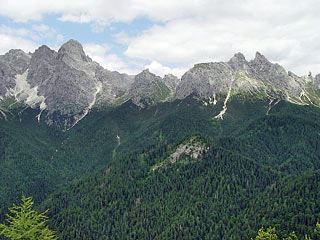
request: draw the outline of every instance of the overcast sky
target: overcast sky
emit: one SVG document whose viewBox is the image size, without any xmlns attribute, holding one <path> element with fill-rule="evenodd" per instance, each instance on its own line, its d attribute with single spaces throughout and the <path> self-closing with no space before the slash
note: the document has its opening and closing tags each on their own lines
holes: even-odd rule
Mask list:
<svg viewBox="0 0 320 240">
<path fill-rule="evenodd" d="M 320 72 L 320 0 L 314 0 L 203 0 L 22 0 L 0 0 L 0 54 L 5 54 L 9 49 L 18 48 L 32 52 L 41 45 L 45 44 L 52 48 L 57 50 L 63 43 L 72 38 L 82 43 L 87 54 L 107 69 L 134 74 L 146 68 L 159 75 L 170 73 L 180 76 L 195 63 L 217 61 L 227 61 L 237 52 L 242 52 L 248 60 L 253 58 L 257 50 L 273 62 L 277 62 L 286 68 L 300 75 L 305 75 L 310 71 L 315 74 Z"/>
</svg>

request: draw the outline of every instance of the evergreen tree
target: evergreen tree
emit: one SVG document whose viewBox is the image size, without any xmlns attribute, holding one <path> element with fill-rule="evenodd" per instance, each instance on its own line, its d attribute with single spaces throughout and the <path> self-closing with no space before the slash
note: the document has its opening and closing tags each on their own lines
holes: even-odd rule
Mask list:
<svg viewBox="0 0 320 240">
<path fill-rule="evenodd" d="M 18 206 L 14 204 L 9 210 L 10 214 L 7 214 L 6 217 L 7 224 L 0 224 L 0 234 L 12 240 L 53 240 L 57 239 L 53 231 L 52 231 L 46 226 L 47 218 L 45 215 L 48 210 L 44 211 L 43 213 L 39 213 L 32 209 L 34 203 L 31 197 L 26 197 L 22 194 L 22 204 Z"/>
<path fill-rule="evenodd" d="M 256 240 L 277 240 L 279 239 L 276 233 L 276 229 L 274 228 L 269 227 L 265 232 L 263 228 L 259 229 L 258 234 L 255 239 Z"/>
<path fill-rule="evenodd" d="M 316 235 L 320 237 L 320 223 L 318 223 L 317 222 L 316 227 L 314 231 L 316 234 Z"/>
</svg>

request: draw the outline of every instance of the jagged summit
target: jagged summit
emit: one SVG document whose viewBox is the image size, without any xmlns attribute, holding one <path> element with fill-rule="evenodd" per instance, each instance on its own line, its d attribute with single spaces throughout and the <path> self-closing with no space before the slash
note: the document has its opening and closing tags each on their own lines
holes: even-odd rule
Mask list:
<svg viewBox="0 0 320 240">
<path fill-rule="evenodd" d="M 149 69 L 142 70 L 142 72 L 135 76 L 134 82 L 132 84 L 126 96 L 127 98 L 132 100 L 137 106 L 143 107 L 149 104 L 164 101 L 170 100 L 174 95 L 177 84 L 176 80 L 170 76 L 163 79 L 161 77 L 157 76 L 149 71 Z"/>
<path fill-rule="evenodd" d="M 259 52 L 257 51 L 255 55 L 255 58 L 251 61 L 255 62 L 264 63 L 270 63 L 268 59 L 263 55 Z"/>
<path fill-rule="evenodd" d="M 83 61 L 87 62 L 91 60 L 86 56 L 86 55 L 81 44 L 77 41 L 72 39 L 62 45 L 58 51 L 58 53 L 60 57 L 64 57 L 66 55 L 70 57 L 75 60 L 79 61 Z"/>
<path fill-rule="evenodd" d="M 230 62 L 245 62 L 247 63 L 245 56 L 240 52 L 236 53 L 229 61 Z"/>
<path fill-rule="evenodd" d="M 248 63 L 245 57 L 241 52 L 237 53 L 228 61 L 228 65 L 235 70 L 242 70 L 247 71 L 249 68 Z"/>
<path fill-rule="evenodd" d="M 319 97 L 312 93 L 312 88 L 318 88 L 317 84 L 310 85 L 308 79 L 301 78 L 292 73 L 288 73 L 283 67 L 276 63 L 272 63 L 264 56 L 261 53 L 257 52 L 254 59 L 248 62 L 242 53 L 237 53 L 227 62 L 209 63 L 197 64 L 183 75 L 180 83 L 177 88 L 176 97 L 182 99 L 193 93 L 205 99 L 216 99 L 216 96 L 222 94 L 228 96 L 245 93 L 245 94 L 258 95 L 264 96 L 271 99 L 279 98 L 288 100 L 296 104 L 315 104 L 320 106 Z"/>
<path fill-rule="evenodd" d="M 32 56 L 32 60 L 35 61 L 39 61 L 37 60 L 43 61 L 41 60 L 46 59 L 48 60 L 52 58 L 57 56 L 57 53 L 53 50 L 48 47 L 49 46 L 43 45 L 36 49 Z"/>
<path fill-rule="evenodd" d="M 148 78 L 156 76 L 155 74 L 151 73 L 149 69 L 147 68 L 145 69 L 136 76 L 139 76 L 148 77 Z"/>
<path fill-rule="evenodd" d="M 11 89 L 15 87 L 16 86 L 15 77 L 24 73 L 27 69 L 30 62 L 31 56 L 31 54 L 28 54 L 19 49 L 13 49 L 4 55 L 0 56 L 0 101 L 7 94 L 9 94 L 9 89 Z"/>
<path fill-rule="evenodd" d="M 10 56 L 21 57 L 26 57 L 30 58 L 32 56 L 29 54 L 24 52 L 23 50 L 19 49 L 10 49 L 12 50 L 8 50 L 10 51 L 4 55 L 8 57 Z"/>
<path fill-rule="evenodd" d="M 90 59 L 85 53 L 82 46 L 78 41 L 71 39 L 62 45 L 57 52 L 44 45 L 40 47 L 32 54 L 25 53 L 21 50 L 11 50 L 6 54 L 0 57 L 0 102 L 13 95 L 16 101 L 23 101 L 25 105 L 30 103 L 32 107 L 40 107 L 41 111 L 39 119 L 43 110 L 49 123 L 56 121 L 49 116 L 53 115 L 66 116 L 72 120 L 63 120 L 65 125 L 72 126 L 79 121 L 95 106 L 112 106 L 120 104 L 130 99 L 136 104 L 142 107 L 150 104 L 177 99 L 182 99 L 192 94 L 196 95 L 201 99 L 207 100 L 214 105 L 220 100 L 224 100 L 224 110 L 226 111 L 228 99 L 237 94 L 256 95 L 263 96 L 271 99 L 282 98 L 297 104 L 311 104 L 320 105 L 320 101 L 316 91 L 320 88 L 320 74 L 314 77 L 299 77 L 291 72 L 287 72 L 283 67 L 276 63 L 272 63 L 258 51 L 253 60 L 247 61 L 244 55 L 240 52 L 236 53 L 228 62 L 197 63 L 179 79 L 171 74 L 166 75 L 163 79 L 146 69 L 135 76 L 131 76 L 113 71 L 109 71 Z"/>
</svg>

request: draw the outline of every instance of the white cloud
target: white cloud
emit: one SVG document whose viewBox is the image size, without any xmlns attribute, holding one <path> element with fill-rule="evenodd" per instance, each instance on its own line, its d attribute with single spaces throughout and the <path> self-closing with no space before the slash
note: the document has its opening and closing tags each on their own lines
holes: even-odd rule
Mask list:
<svg viewBox="0 0 320 240">
<path fill-rule="evenodd" d="M 320 4 L 319 0 L 306 0 L 293 3 L 292 0 L 241 0 L 185 0 L 181 3 L 181 0 L 104 0 L 57 0 L 53 1 L 45 0 L 40 1 L 34 0 L 25 1 L 17 0 L 0 0 L 0 15 L 9 17 L 16 21 L 41 20 L 45 14 L 57 14 L 60 21 L 64 21 L 80 23 L 90 23 L 93 31 L 98 32 L 103 31 L 104 27 L 116 22 L 128 22 L 142 17 L 157 21 L 157 24 L 133 37 L 129 37 L 128 33 L 119 28 L 119 33 L 114 36 L 117 42 L 128 46 L 125 54 L 131 58 L 151 62 L 155 67 L 157 62 L 162 66 L 167 66 L 173 64 L 179 67 L 188 66 L 192 63 L 208 61 L 226 61 L 236 52 L 243 52 L 250 60 L 254 55 L 255 51 L 259 51 L 272 61 L 276 61 L 283 65 L 289 70 L 302 74 L 310 70 L 317 73 L 320 53 L 320 33 L 318 29 L 320 22 L 318 11 Z M 102 56 L 96 55 L 109 67 L 125 69 L 126 64 L 117 56 L 106 53 Z M 7 34 L 21 37 L 27 34 L 20 28 L 20 32 Z M 33 38 L 38 36 L 43 37 L 38 31 Z M 111 67 L 109 62 L 115 61 Z M 158 69 L 165 69 L 157 65 Z"/>
<path fill-rule="evenodd" d="M 56 37 L 56 43 L 60 43 L 64 40 L 64 36 L 61 34 L 57 34 Z"/>
<path fill-rule="evenodd" d="M 48 26 L 44 24 L 40 24 L 38 25 L 32 25 L 31 27 L 27 28 L 14 28 L 3 25 L 0 26 L 0 33 L 2 33 L 10 36 L 21 37 L 28 39 L 28 38 L 37 41 L 43 39 L 48 39 L 59 36 L 59 35 L 63 36 L 61 34 L 57 34 L 57 32 L 55 29 Z"/>
<path fill-rule="evenodd" d="M 86 23 L 93 21 L 92 20 L 92 18 L 88 15 L 80 15 L 82 14 L 78 15 L 68 14 L 63 14 L 62 16 L 58 18 L 58 20 L 68 22 Z"/>
<path fill-rule="evenodd" d="M 134 75 L 140 72 L 144 69 L 148 69 L 152 72 L 162 77 L 166 74 L 170 73 L 175 75 L 181 77 L 184 72 L 188 69 L 188 67 L 174 68 L 170 68 L 161 64 L 161 63 L 154 61 L 149 64 L 143 64 L 139 62 L 131 62 L 130 66 L 129 63 L 124 61 L 122 58 L 115 54 L 108 53 L 111 48 L 108 44 L 102 44 L 88 43 L 83 45 L 84 50 L 87 55 L 106 69 Z"/>
<path fill-rule="evenodd" d="M 122 73 L 133 74 L 137 74 L 139 71 L 139 69 L 130 68 L 127 63 L 122 60 L 118 55 L 108 53 L 108 51 L 112 48 L 107 44 L 102 44 L 88 43 L 83 45 L 84 50 L 87 55 L 106 69 L 113 71 L 117 71 Z"/>
<path fill-rule="evenodd" d="M 130 38 L 129 36 L 126 32 L 122 31 L 121 32 L 114 34 L 113 37 L 115 37 L 116 42 L 123 45 L 128 45 L 130 42 Z"/>
<path fill-rule="evenodd" d="M 5 25 L 1 25 L 0 28 L 0 33 L 10 35 L 19 36 L 24 37 L 29 35 L 30 34 L 30 30 L 23 28 L 12 28 Z"/>
<path fill-rule="evenodd" d="M 33 42 L 17 36 L 12 36 L 0 33 L 0 43 L 1 41 L 0 48 L 0 54 L 4 54 L 8 52 L 9 50 L 14 49 L 21 49 L 26 52 L 34 52 L 34 51 L 38 46 L 34 43 Z"/>
<path fill-rule="evenodd" d="M 310 70 L 317 73 L 320 69 L 316 69 L 320 53 L 320 33 L 318 29 L 320 19 L 316 13 L 315 6 L 311 3 L 320 4 L 310 0 L 297 5 L 287 1 L 250 1 L 212 1 L 212 5 L 203 16 L 191 16 L 171 20 L 162 25 L 156 25 L 146 30 L 139 35 L 130 39 L 128 43 L 128 48 L 125 53 L 127 56 L 157 62 L 163 64 L 186 64 L 211 61 L 226 61 L 236 52 L 243 52 L 248 59 L 252 59 L 256 51 L 261 52 L 272 61 L 281 63 L 288 69 L 301 75 Z"/>
<path fill-rule="evenodd" d="M 179 68 L 170 68 L 161 64 L 161 63 L 154 61 L 151 64 L 147 65 L 143 68 L 147 69 L 151 70 L 149 71 L 159 76 L 164 77 L 164 75 L 171 73 L 179 78 L 188 70 L 188 68 L 187 66 Z"/>
<path fill-rule="evenodd" d="M 39 32 L 46 32 L 50 31 L 50 27 L 44 24 L 39 24 L 37 25 L 33 25 L 32 28 L 34 31 Z"/>
</svg>

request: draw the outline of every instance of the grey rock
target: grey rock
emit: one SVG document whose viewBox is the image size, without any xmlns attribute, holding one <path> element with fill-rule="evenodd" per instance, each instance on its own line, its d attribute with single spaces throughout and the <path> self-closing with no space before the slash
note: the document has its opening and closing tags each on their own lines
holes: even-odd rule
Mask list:
<svg viewBox="0 0 320 240">
<path fill-rule="evenodd" d="M 40 47 L 32 54 L 27 54 L 20 50 L 12 50 L 0 57 L 0 101 L 6 96 L 11 94 L 19 101 L 23 101 L 33 107 L 39 105 L 41 110 L 47 110 L 47 122 L 54 122 L 50 116 L 65 116 L 73 118 L 71 125 L 79 121 L 94 107 L 117 105 L 129 99 L 141 107 L 159 102 L 171 101 L 176 98 L 182 99 L 192 94 L 205 99 L 209 99 L 209 103 L 215 104 L 217 98 L 225 96 L 229 99 L 231 95 L 244 93 L 264 95 L 269 98 L 283 98 L 298 104 L 308 104 L 313 103 L 312 97 L 317 97 L 314 89 L 320 89 L 320 75 L 300 77 L 291 72 L 287 73 L 285 69 L 278 64 L 271 63 L 268 59 L 258 52 L 253 60 L 248 62 L 242 53 L 237 53 L 227 62 L 205 63 L 196 64 L 182 76 L 181 80 L 170 74 L 162 78 L 146 70 L 134 76 L 106 70 L 86 55 L 80 43 L 74 40 L 68 40 L 57 52 L 44 45 Z M 313 94 L 308 94 L 308 91 L 313 91 Z M 18 99 L 18 95 L 24 96 Z M 320 103 L 319 98 L 316 102 Z"/>
<path fill-rule="evenodd" d="M 31 87 L 38 86 L 38 94 L 45 97 L 46 109 L 50 112 L 59 111 L 63 114 L 71 114 L 81 112 L 93 99 L 97 82 L 94 77 L 94 73 L 97 66 L 90 59 L 86 57 L 80 44 L 72 40 L 65 44 L 59 49 L 58 53 L 50 49 L 46 46 L 43 46 L 36 50 L 32 57 L 29 68 L 27 80 L 31 86 Z"/>
<path fill-rule="evenodd" d="M 176 88 L 180 82 L 180 81 L 177 77 L 172 74 L 168 74 L 164 76 L 163 81 L 166 86 L 173 92 L 171 93 L 175 93 L 176 89 Z"/>
<path fill-rule="evenodd" d="M 168 86 L 167 86 L 162 78 L 152 73 L 147 69 L 135 76 L 134 81 L 131 86 L 126 95 L 126 99 L 131 99 L 135 104 L 141 107 L 145 107 L 146 105 L 158 102 L 165 101 L 169 99 L 170 95 L 174 95 L 173 94 Z M 169 81 L 168 76 L 166 81 Z"/>
<path fill-rule="evenodd" d="M 315 88 L 316 89 L 318 89 L 316 90 L 320 89 L 320 74 L 317 74 L 314 79 L 314 83 L 313 84 Z"/>
<path fill-rule="evenodd" d="M 285 69 L 278 64 L 274 64 L 257 51 L 255 58 L 249 62 L 245 58 L 241 53 L 235 54 L 228 62 L 206 63 L 197 64 L 183 75 L 180 83 L 177 88 L 176 95 L 177 98 L 182 99 L 191 94 L 195 94 L 202 98 L 210 98 L 215 97 L 220 94 L 224 95 L 230 92 L 230 95 L 237 94 L 244 92 L 252 94 L 265 94 L 267 97 L 291 99 L 292 98 L 299 99 L 301 95 L 306 93 L 305 87 L 306 80 L 297 76 L 291 72 L 287 73 Z"/>
<path fill-rule="evenodd" d="M 8 89 L 13 88 L 14 88 L 15 84 L 15 76 L 18 74 L 23 74 L 26 70 L 28 67 L 31 58 L 31 54 L 26 53 L 21 50 L 15 49 L 16 50 L 11 50 L 7 53 L 5 55 L 1 55 L 0 58 L 0 95 L 4 96 L 7 92 Z"/>
<path fill-rule="evenodd" d="M 129 75 L 125 74 L 121 74 L 115 71 L 110 71 L 102 68 L 98 68 L 96 72 L 96 79 L 102 83 L 102 90 L 99 95 L 97 101 L 100 105 L 116 104 L 117 99 L 122 98 L 124 95 L 128 90 L 134 81 L 134 76 Z"/>
<path fill-rule="evenodd" d="M 254 77 L 279 89 L 287 93 L 287 94 L 295 96 L 300 94 L 301 90 L 301 85 L 296 78 L 291 72 L 290 76 L 283 67 L 278 64 L 274 64 L 270 62 L 261 54 L 257 52 L 254 60 L 250 61 L 249 64 L 254 73 Z"/>
<path fill-rule="evenodd" d="M 111 105 L 116 102 L 118 95 L 124 95 L 128 90 L 134 80 L 134 76 L 109 71 L 102 68 L 101 66 L 86 55 L 80 43 L 74 40 L 70 40 L 62 45 L 58 52 L 55 51 L 44 45 L 38 48 L 32 55 L 23 53 L 21 50 L 13 50 L 3 56 L 0 56 L 0 101 L 7 94 L 16 96 L 22 92 L 25 98 L 17 99 L 23 101 L 27 104 L 32 103 L 39 103 L 41 110 L 47 110 L 47 121 L 51 123 L 55 121 L 52 116 L 70 116 L 74 118 L 69 124 L 81 120 L 88 112 L 88 111 L 99 103 L 106 105 Z M 17 84 L 19 84 L 19 92 L 15 89 Z M 21 86 L 27 88 L 21 90 Z M 31 96 L 34 100 L 30 101 Z M 18 76 L 23 74 L 23 77 Z M 37 106 L 33 104 L 32 107 Z"/>
<path fill-rule="evenodd" d="M 62 45 L 58 52 L 53 51 L 46 46 L 43 46 L 36 50 L 33 56 L 29 67 L 28 80 L 31 86 L 38 86 L 38 94 L 45 97 L 46 108 L 50 113 L 57 111 L 64 115 L 69 115 L 78 114 L 93 107 L 97 102 L 107 105 L 114 104 L 117 95 L 122 91 L 125 92 L 133 81 L 133 77 L 125 74 L 121 74 L 117 72 L 112 72 L 104 69 L 85 54 L 80 43 L 74 40 L 71 40 Z"/>
</svg>

